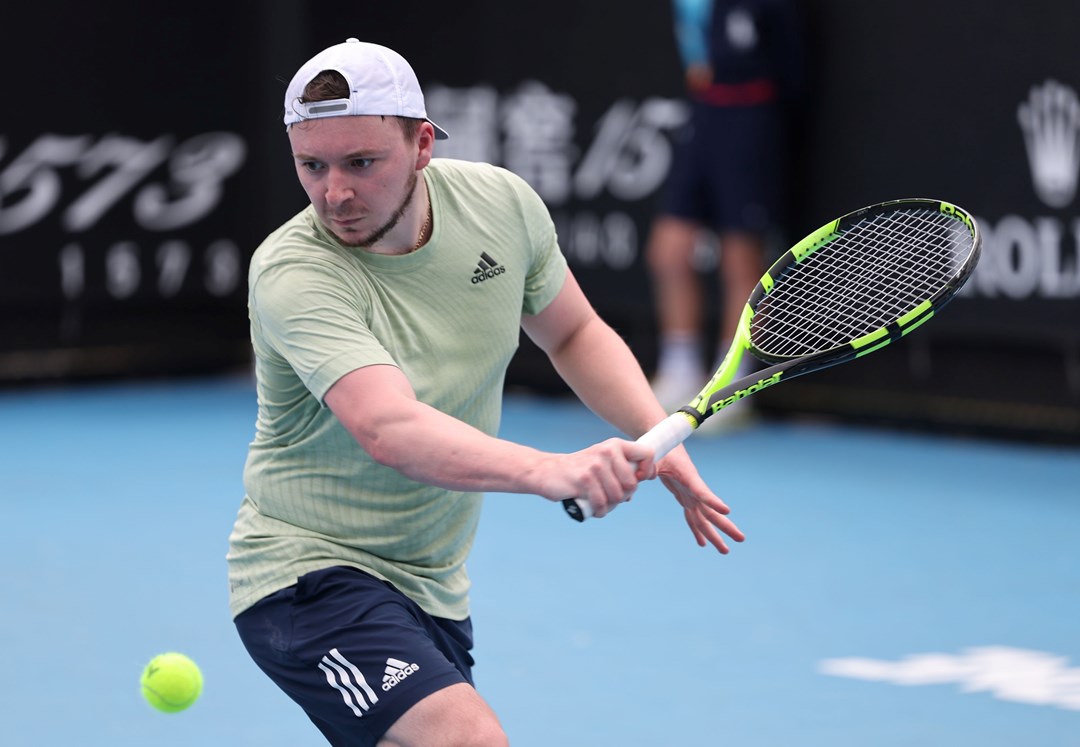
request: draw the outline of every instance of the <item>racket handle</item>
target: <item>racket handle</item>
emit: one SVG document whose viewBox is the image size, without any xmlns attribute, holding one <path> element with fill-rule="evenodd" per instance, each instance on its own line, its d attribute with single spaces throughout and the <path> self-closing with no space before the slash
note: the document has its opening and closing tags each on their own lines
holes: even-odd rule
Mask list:
<svg viewBox="0 0 1080 747">
<path fill-rule="evenodd" d="M 673 449 L 687 439 L 694 429 L 689 417 L 681 412 L 676 412 L 663 420 L 637 439 L 638 443 L 652 447 L 654 451 L 654 461 L 658 461 L 665 456 Z"/>
<path fill-rule="evenodd" d="M 692 432 L 694 428 L 687 416 L 678 412 L 669 416 L 637 439 L 637 443 L 649 446 L 654 449 L 654 460 L 658 461 L 687 438 Z M 591 507 L 587 500 L 580 498 L 564 499 L 562 503 L 565 511 L 574 521 L 583 522 L 592 516 Z"/>
</svg>

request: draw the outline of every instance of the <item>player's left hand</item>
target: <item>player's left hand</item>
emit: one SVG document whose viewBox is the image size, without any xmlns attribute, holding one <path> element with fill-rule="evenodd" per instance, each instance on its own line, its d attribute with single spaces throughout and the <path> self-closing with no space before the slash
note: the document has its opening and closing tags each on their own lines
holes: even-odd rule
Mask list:
<svg viewBox="0 0 1080 747">
<path fill-rule="evenodd" d="M 698 545 L 703 547 L 711 543 L 721 554 L 727 554 L 729 549 L 721 532 L 737 542 L 742 542 L 746 537 L 728 517 L 729 507 L 709 489 L 694 466 L 684 448 L 678 447 L 658 463 L 658 477 L 683 508 L 686 522 L 693 534 Z"/>
</svg>

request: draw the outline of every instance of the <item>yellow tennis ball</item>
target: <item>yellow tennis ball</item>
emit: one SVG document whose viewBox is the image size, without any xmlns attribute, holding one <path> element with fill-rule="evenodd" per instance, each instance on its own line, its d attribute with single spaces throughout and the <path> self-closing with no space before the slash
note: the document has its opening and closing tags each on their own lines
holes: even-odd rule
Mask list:
<svg viewBox="0 0 1080 747">
<path fill-rule="evenodd" d="M 197 700 L 202 690 L 203 682 L 201 671 L 194 661 L 180 653 L 171 652 L 157 655 L 146 665 L 141 677 L 141 688 L 143 696 L 151 705 L 162 712 L 173 713 L 185 710 Z"/>
</svg>

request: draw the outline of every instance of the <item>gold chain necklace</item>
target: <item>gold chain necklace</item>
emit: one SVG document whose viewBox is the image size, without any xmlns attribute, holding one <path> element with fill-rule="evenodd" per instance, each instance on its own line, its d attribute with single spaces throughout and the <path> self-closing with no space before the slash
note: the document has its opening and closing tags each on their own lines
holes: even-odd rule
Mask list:
<svg viewBox="0 0 1080 747">
<path fill-rule="evenodd" d="M 419 249 L 423 244 L 432 220 L 432 208 L 430 200 L 429 201 L 424 222 L 422 225 L 417 241 L 413 249 L 414 252 Z"/>
</svg>

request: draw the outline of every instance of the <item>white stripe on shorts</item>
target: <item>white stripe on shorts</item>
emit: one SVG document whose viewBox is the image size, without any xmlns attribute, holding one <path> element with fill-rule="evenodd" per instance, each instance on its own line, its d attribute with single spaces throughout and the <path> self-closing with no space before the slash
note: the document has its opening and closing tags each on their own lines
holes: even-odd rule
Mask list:
<svg viewBox="0 0 1080 747">
<path fill-rule="evenodd" d="M 340 692 L 346 705 L 350 707 L 358 719 L 373 705 L 378 701 L 378 697 L 373 689 L 369 686 L 360 670 L 346 658 L 336 648 L 330 650 L 329 654 L 322 658 L 319 668 L 325 673 L 327 681 L 330 685 Z M 350 680 L 349 671 L 354 676 Z M 368 697 L 368 701 L 364 697 L 364 692 Z M 359 688 L 363 689 L 363 694 Z"/>
</svg>

